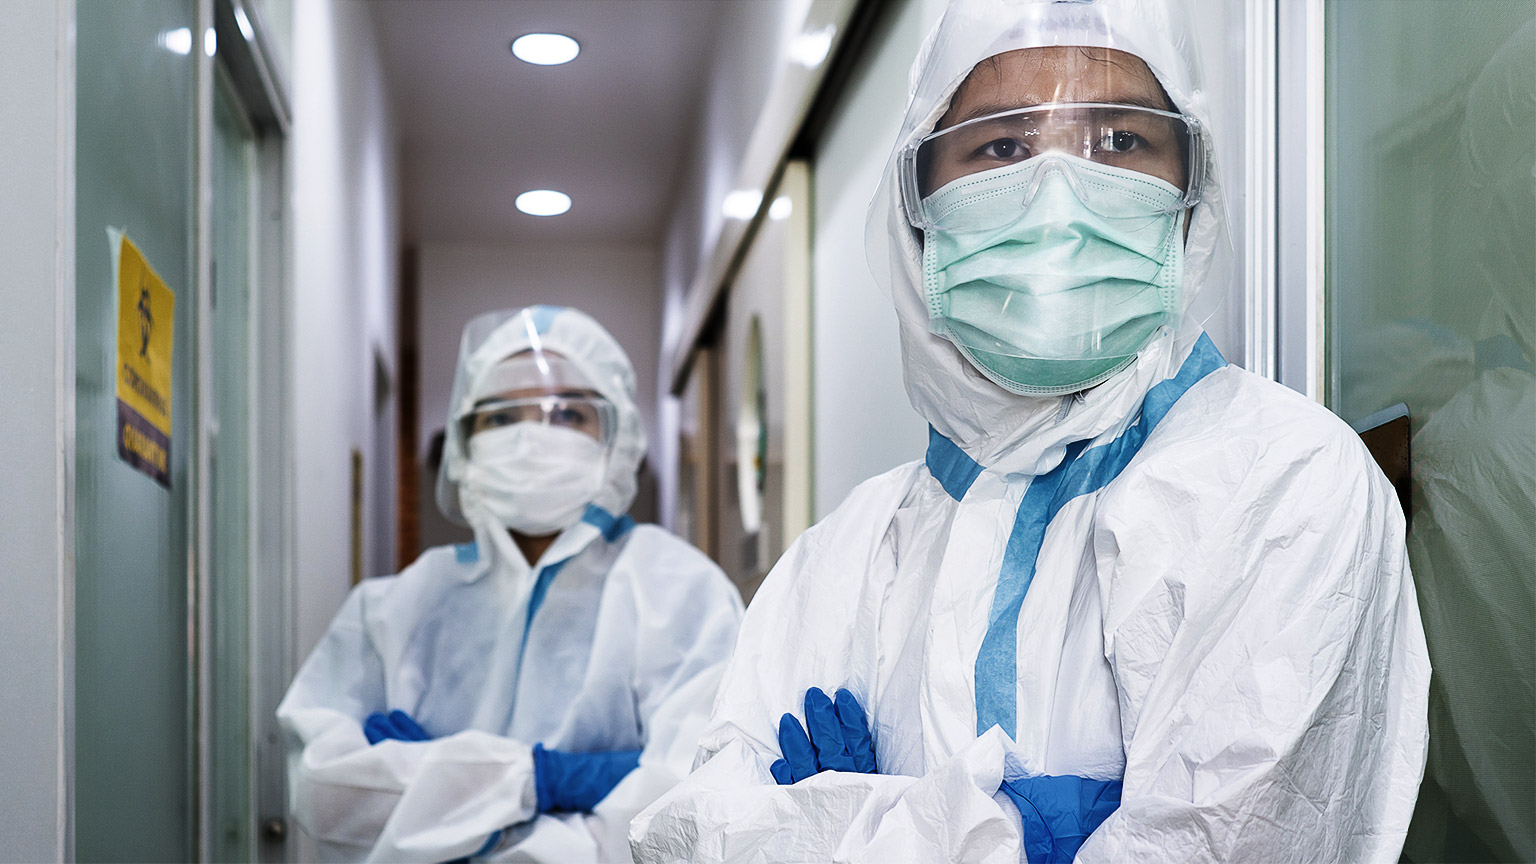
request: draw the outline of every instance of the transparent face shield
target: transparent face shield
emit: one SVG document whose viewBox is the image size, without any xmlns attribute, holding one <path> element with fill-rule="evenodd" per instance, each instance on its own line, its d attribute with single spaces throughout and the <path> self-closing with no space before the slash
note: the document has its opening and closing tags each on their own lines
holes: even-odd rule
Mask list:
<svg viewBox="0 0 1536 864">
<path fill-rule="evenodd" d="M 1050 165 L 1066 178 L 1083 204 L 1097 214 L 1113 218 L 1155 215 L 1186 210 L 1199 201 L 1204 179 L 1204 135 L 1197 120 L 1188 115 L 1134 105 L 1097 103 L 1051 103 L 1009 110 L 970 119 L 929 135 L 899 154 L 899 173 L 904 209 L 912 226 L 924 231 L 961 231 L 994 230 L 1018 220 L 1031 203 Z M 1145 179 L 1171 194 L 1138 194 L 1121 184 L 1096 182 L 1091 172 L 1077 171 L 1072 159 L 1055 159 L 1051 156 L 1069 156 L 1120 175 Z"/>
<path fill-rule="evenodd" d="M 576 431 L 590 436 L 606 447 L 612 444 L 617 431 L 617 411 L 614 405 L 597 393 L 575 365 L 565 358 L 548 351 L 524 351 L 491 368 L 477 388 L 474 408 L 460 418 L 460 433 L 466 442 L 479 433 L 523 423 L 533 423 Z"/>
</svg>

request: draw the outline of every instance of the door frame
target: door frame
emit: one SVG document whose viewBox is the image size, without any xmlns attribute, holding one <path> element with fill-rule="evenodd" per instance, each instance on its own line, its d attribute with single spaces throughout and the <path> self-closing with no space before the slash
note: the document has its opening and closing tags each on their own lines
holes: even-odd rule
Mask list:
<svg viewBox="0 0 1536 864">
<path fill-rule="evenodd" d="M 257 861 L 281 861 L 290 857 L 282 742 L 274 711 L 296 667 L 294 591 L 294 486 L 290 342 L 291 272 L 288 256 L 287 140 L 291 121 L 286 81 L 259 5 L 240 0 L 200 0 L 201 31 L 214 33 L 215 53 L 200 52 L 198 99 L 198 354 L 195 474 L 193 609 L 195 628 L 197 849 L 202 860 L 212 860 L 215 825 L 212 809 L 213 671 L 212 642 L 212 492 L 210 467 L 213 414 L 212 270 L 214 193 L 212 172 L 215 88 L 227 87 L 254 135 L 249 224 L 250 314 L 246 363 L 249 458 L 246 479 L 248 503 L 247 655 L 250 663 L 247 759 L 250 811 L 245 818 Z"/>
<path fill-rule="evenodd" d="M 1276 279 L 1274 331 L 1277 380 L 1321 403 L 1326 396 L 1325 330 L 1324 97 L 1324 0 L 1288 0 L 1276 4 L 1276 73 L 1274 160 L 1277 191 L 1275 202 Z"/>
</svg>

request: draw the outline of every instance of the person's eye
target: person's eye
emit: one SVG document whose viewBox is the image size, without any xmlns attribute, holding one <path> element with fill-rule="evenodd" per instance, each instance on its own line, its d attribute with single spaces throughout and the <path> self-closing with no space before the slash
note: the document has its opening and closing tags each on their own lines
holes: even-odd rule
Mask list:
<svg viewBox="0 0 1536 864">
<path fill-rule="evenodd" d="M 569 408 L 558 408 L 551 415 L 552 422 L 558 425 L 567 426 L 580 426 L 585 424 L 586 419 L 584 414 L 578 410 Z"/>
<path fill-rule="evenodd" d="M 976 151 L 981 157 L 1001 161 L 1017 161 L 1023 159 L 1027 150 L 1026 145 L 1017 139 L 1011 138 L 999 138 L 985 144 Z"/>
<path fill-rule="evenodd" d="M 497 411 L 482 416 L 481 425 L 486 428 L 495 428 L 510 425 L 516 422 L 516 419 L 510 411 Z"/>
<path fill-rule="evenodd" d="M 1143 137 L 1133 132 L 1122 130 L 1107 130 L 1099 142 L 1097 147 L 1100 151 L 1119 154 L 1136 152 L 1148 147 L 1148 142 Z"/>
</svg>

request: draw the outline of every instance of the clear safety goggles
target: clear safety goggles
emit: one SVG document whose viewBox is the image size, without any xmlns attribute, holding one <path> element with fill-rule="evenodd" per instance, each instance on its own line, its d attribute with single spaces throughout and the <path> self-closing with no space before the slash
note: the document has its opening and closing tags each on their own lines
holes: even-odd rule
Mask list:
<svg viewBox="0 0 1536 864">
<path fill-rule="evenodd" d="M 967 209 L 966 229 L 1001 227 L 1017 217 L 1033 198 L 1042 172 L 1015 172 L 1018 165 L 1053 153 L 1076 157 L 1125 177 L 1150 179 L 1161 190 L 1171 186 L 1177 195 L 1151 194 L 1139 197 L 1123 183 L 1094 182 L 1092 178 L 1068 176 L 1078 196 L 1088 208 L 1106 216 L 1120 216 L 1139 206 L 1145 211 L 1172 212 L 1197 204 L 1204 181 L 1204 135 L 1198 121 L 1188 115 L 1131 105 L 1098 103 L 1052 103 L 1000 112 L 969 120 L 931 134 L 901 152 L 899 166 L 901 191 L 909 222 L 918 229 L 946 229 L 946 216 Z M 974 224 L 974 210 L 963 205 L 985 200 L 988 224 Z"/>
<path fill-rule="evenodd" d="M 520 423 L 535 423 L 574 430 L 591 436 L 606 446 L 613 440 L 617 427 L 617 412 L 611 401 L 595 395 L 549 394 L 490 400 L 480 403 L 462 419 L 465 441 L 478 432 L 505 427 Z"/>
</svg>

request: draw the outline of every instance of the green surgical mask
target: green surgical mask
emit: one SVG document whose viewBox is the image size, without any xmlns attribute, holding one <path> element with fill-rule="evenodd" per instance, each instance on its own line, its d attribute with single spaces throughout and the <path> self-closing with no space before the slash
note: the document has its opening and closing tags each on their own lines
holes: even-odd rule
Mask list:
<svg viewBox="0 0 1536 864">
<path fill-rule="evenodd" d="M 1165 180 L 1063 154 L 1051 153 L 994 171 L 957 180 L 923 201 L 925 207 L 944 214 L 944 227 L 924 230 L 924 284 L 932 329 L 952 341 L 986 377 L 1013 393 L 1056 396 L 1092 387 L 1130 365 L 1137 355 L 1178 314 L 1183 258 L 1184 194 Z M 1018 215 L 998 213 L 1000 207 L 1014 207 Z"/>
</svg>

